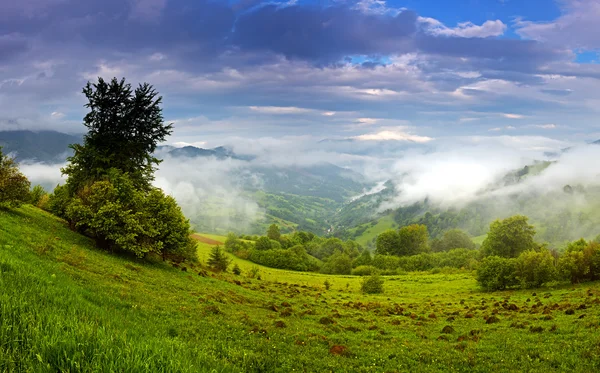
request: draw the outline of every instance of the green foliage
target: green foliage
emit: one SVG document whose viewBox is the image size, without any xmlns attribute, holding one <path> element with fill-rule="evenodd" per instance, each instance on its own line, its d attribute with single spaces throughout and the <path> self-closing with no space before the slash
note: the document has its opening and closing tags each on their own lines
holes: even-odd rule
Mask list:
<svg viewBox="0 0 600 373">
<path fill-rule="evenodd" d="M 247 277 L 253 279 L 260 279 L 260 270 L 257 266 L 253 266 L 248 272 Z"/>
<path fill-rule="evenodd" d="M 428 242 L 428 228 L 424 225 L 412 224 L 412 225 L 401 227 L 398 232 L 399 238 L 399 251 L 395 254 L 400 256 L 413 255 L 429 251 Z"/>
<path fill-rule="evenodd" d="M 272 248 L 272 241 L 267 237 L 263 236 L 259 238 L 258 238 L 255 243 L 255 249 L 259 251 L 264 251 L 273 249 Z"/>
<path fill-rule="evenodd" d="M 400 243 L 400 238 L 398 233 L 396 230 L 390 229 L 378 235 L 376 239 L 376 253 L 383 255 L 396 255 L 399 253 Z"/>
<path fill-rule="evenodd" d="M 228 267 L 231 262 L 226 253 L 217 245 L 211 251 L 207 262 L 208 266 L 217 271 L 226 272 Z"/>
<path fill-rule="evenodd" d="M 84 188 L 68 202 L 65 208 L 65 217 L 73 228 L 95 239 L 101 248 L 130 252 L 140 257 L 153 253 L 179 260 L 187 259 L 196 260 L 195 242 L 189 237 L 190 231 L 189 223 L 184 217 L 179 207 L 173 198 L 165 195 L 160 189 L 151 189 L 148 193 L 137 189 L 129 178 L 114 171 L 108 180 L 95 182 L 91 186 Z M 55 208 L 63 203 L 58 197 L 50 204 Z M 55 194 L 62 196 L 63 190 L 59 189 Z"/>
<path fill-rule="evenodd" d="M 269 226 L 267 233 L 267 237 L 272 240 L 278 241 L 281 239 L 281 235 L 280 230 L 278 225 L 274 224 L 273 224 Z"/>
<path fill-rule="evenodd" d="M 85 106 L 90 110 L 83 120 L 89 132 L 85 135 L 83 145 L 76 144 L 71 146 L 74 152 L 63 172 L 69 176 L 67 183 L 71 196 L 87 185 L 104 178 L 112 168 L 129 175 L 134 186 L 139 189 L 150 189 L 155 167 L 160 161 L 153 156 L 159 142 L 163 142 L 172 131 L 172 124 L 164 125 L 161 106 L 162 99 L 150 84 L 144 83 L 134 90 L 124 79 L 118 81 L 115 77 L 109 83 L 98 77 L 98 82 L 93 84 L 88 82 L 82 91 L 89 102 Z"/>
<path fill-rule="evenodd" d="M 38 206 L 41 201 L 43 197 L 47 195 L 47 193 L 41 185 L 35 185 L 30 192 L 29 197 L 29 203 L 35 206 Z"/>
<path fill-rule="evenodd" d="M 318 263 L 315 262 L 314 258 L 311 258 L 302 247 L 295 247 L 290 249 L 282 249 L 280 248 L 264 250 L 251 250 L 248 259 L 252 262 L 273 268 L 286 269 L 298 271 L 313 271 L 318 270 Z"/>
<path fill-rule="evenodd" d="M 232 273 L 235 275 L 241 275 L 241 269 L 237 263 L 235 263 L 232 269 Z"/>
<path fill-rule="evenodd" d="M 492 223 L 488 234 L 482 245 L 482 251 L 485 256 L 500 256 L 510 258 L 515 258 L 525 251 L 535 249 L 534 236 L 536 232 L 534 227 L 528 223 L 527 216 L 517 215 L 503 220 L 497 220 Z"/>
<path fill-rule="evenodd" d="M 224 243 L 224 245 L 225 249 L 229 252 L 235 252 L 242 248 L 242 242 L 237 236 L 235 233 L 229 232 Z"/>
<path fill-rule="evenodd" d="M 517 265 L 516 259 L 496 256 L 489 256 L 484 258 L 477 271 L 477 281 L 482 289 L 491 291 L 496 290 L 503 290 L 515 286 L 519 284 L 516 273 Z"/>
<path fill-rule="evenodd" d="M 366 294 L 378 294 L 383 293 L 383 287 L 384 281 L 382 277 L 378 274 L 373 274 L 363 279 L 361 286 L 361 291 Z"/>
<path fill-rule="evenodd" d="M 523 288 L 533 288 L 540 287 L 547 283 L 557 279 L 557 270 L 555 264 L 555 259 L 548 250 L 535 251 L 530 250 L 521 253 L 517 259 L 516 274 Z"/>
<path fill-rule="evenodd" d="M 366 266 L 368 266 L 372 264 L 373 260 L 371 254 L 369 250 L 364 250 L 360 255 L 360 256 L 353 260 L 353 267 Z"/>
<path fill-rule="evenodd" d="M 394 270 L 398 269 L 401 260 L 399 257 L 391 255 L 384 255 L 376 254 L 373 258 L 372 265 L 377 268 L 381 270 Z"/>
<path fill-rule="evenodd" d="M 352 270 L 351 274 L 357 276 L 368 276 L 376 272 L 377 272 L 377 268 L 373 266 L 369 265 L 362 265 L 357 267 Z"/>
<path fill-rule="evenodd" d="M 431 244 L 431 248 L 433 252 L 437 252 L 448 251 L 454 249 L 462 248 L 467 249 L 475 249 L 476 246 L 471 239 L 468 234 L 463 231 L 459 229 L 451 229 L 453 230 L 446 231 L 440 239 L 432 240 Z"/>
<path fill-rule="evenodd" d="M 332 274 L 351 274 L 352 268 L 352 259 L 346 254 L 338 252 L 330 256 L 321 269 L 321 273 Z"/>
<path fill-rule="evenodd" d="M 588 281 L 592 281 L 600 279 L 600 243 L 594 241 L 588 242 L 582 239 L 569 244 L 566 251 L 560 258 L 558 264 L 558 270 L 562 277 L 569 280 L 573 283 Z"/>
<path fill-rule="evenodd" d="M 1 146 L 0 148 L 0 209 L 5 208 L 13 208 L 18 207 L 22 204 L 28 202 L 29 198 L 29 193 L 30 183 L 26 176 L 20 172 L 16 163 L 13 159 L 3 154 Z"/>
<path fill-rule="evenodd" d="M 326 290 L 330 290 L 331 286 L 331 284 L 327 278 L 324 282 L 324 286 Z"/>
<path fill-rule="evenodd" d="M 70 197 L 66 186 L 57 185 L 51 195 L 50 194 L 47 206 L 48 211 L 59 217 L 66 219 L 67 216 L 66 211 L 68 206 L 70 202 Z"/>
</svg>

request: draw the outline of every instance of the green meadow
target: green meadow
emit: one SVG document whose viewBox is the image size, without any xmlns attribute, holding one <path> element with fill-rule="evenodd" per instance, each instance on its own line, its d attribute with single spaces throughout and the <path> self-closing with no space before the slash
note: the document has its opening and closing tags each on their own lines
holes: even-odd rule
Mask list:
<svg viewBox="0 0 600 373">
<path fill-rule="evenodd" d="M 360 294 L 361 277 L 314 274 L 264 268 L 232 256 L 233 263 L 241 268 L 243 274 L 213 273 L 204 267 L 212 245 L 198 242 L 200 265 L 170 264 L 157 260 L 142 260 L 97 250 L 91 240 L 71 231 L 62 220 L 31 206 L 0 212 L 0 372 L 435 372 L 515 372 L 593 372 L 600 370 L 600 284 L 563 285 L 539 289 L 487 293 L 479 290 L 472 272 L 409 273 L 385 278 L 383 295 Z M 223 242 L 223 236 L 203 235 L 210 239 Z M 258 270 L 259 279 L 248 276 L 253 268 Z M 331 283 L 330 290 L 325 290 L 324 281 Z"/>
</svg>

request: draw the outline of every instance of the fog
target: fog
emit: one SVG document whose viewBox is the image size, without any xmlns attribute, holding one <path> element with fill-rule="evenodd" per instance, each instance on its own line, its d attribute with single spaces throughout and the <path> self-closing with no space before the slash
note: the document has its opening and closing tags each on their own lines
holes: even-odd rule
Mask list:
<svg viewBox="0 0 600 373">
<path fill-rule="evenodd" d="M 600 156 L 600 145 L 574 144 L 542 137 L 458 137 L 437 139 L 424 145 L 396 141 L 376 142 L 343 139 L 320 141 L 306 137 L 270 138 L 260 140 L 230 139 L 223 144 L 230 146 L 236 154 L 247 156 L 249 160 L 205 158 L 173 158 L 166 154 L 160 155 L 164 159 L 156 173 L 154 184 L 176 199 L 196 230 L 225 232 L 231 230 L 239 232 L 256 231 L 257 224 L 266 223 L 265 209 L 261 208 L 255 194 L 263 185 L 263 175 L 256 171 L 256 167 L 269 167 L 275 170 L 291 167 L 308 167 L 329 162 L 361 174 L 366 185 L 363 193 L 348 198 L 348 202 L 383 191 L 386 182 L 394 184 L 395 194 L 372 211 L 372 218 L 379 212 L 410 205 L 427 200 L 429 205 L 439 209 L 462 208 L 472 203 L 485 203 L 490 216 L 501 217 L 516 213 L 531 214 L 533 220 L 575 208 L 582 208 L 596 201 L 596 192 L 600 184 L 600 164 L 594 161 Z M 64 164 L 48 165 L 22 162 L 20 167 L 34 185 L 39 183 L 48 189 L 64 181 L 59 170 Z M 518 181 L 508 182 L 505 176 L 537 161 L 553 161 L 550 165 Z M 563 190 L 567 184 L 573 189 L 568 194 Z M 581 234 L 588 234 L 586 227 Z"/>
</svg>

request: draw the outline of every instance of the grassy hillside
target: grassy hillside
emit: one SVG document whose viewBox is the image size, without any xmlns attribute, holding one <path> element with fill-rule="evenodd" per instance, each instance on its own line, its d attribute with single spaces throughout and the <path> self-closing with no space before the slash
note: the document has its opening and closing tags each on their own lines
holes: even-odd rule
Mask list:
<svg viewBox="0 0 600 373">
<path fill-rule="evenodd" d="M 380 372 L 411 371 L 427 372 L 470 371 L 592 372 L 600 370 L 600 333 L 600 287 L 598 283 L 551 289 L 489 293 L 479 293 L 471 273 L 439 274 L 411 274 L 386 278 L 384 295 L 370 296 L 359 294 L 360 278 L 346 276 L 329 276 L 260 268 L 261 281 L 243 276 L 256 265 L 236 258 L 243 272 L 242 276 L 210 274 L 201 277 L 202 268 L 187 266 L 185 271 L 160 262 L 151 263 L 114 255 L 95 249 L 91 241 L 68 230 L 60 220 L 30 206 L 14 211 L 0 211 L 0 372 L 112 371 L 117 372 L 244 372 L 289 371 Z M 198 247 L 200 257 L 205 261 L 211 246 L 201 243 Z M 333 284 L 328 292 L 322 286 L 326 278 Z M 224 237 L 210 236 L 219 242 Z"/>
<path fill-rule="evenodd" d="M 389 229 L 397 228 L 399 226 L 395 223 L 393 214 L 388 214 L 370 223 L 363 224 L 348 230 L 350 234 L 349 237 L 351 237 L 357 242 L 364 247 L 373 246 L 377 236 L 381 233 Z"/>
</svg>

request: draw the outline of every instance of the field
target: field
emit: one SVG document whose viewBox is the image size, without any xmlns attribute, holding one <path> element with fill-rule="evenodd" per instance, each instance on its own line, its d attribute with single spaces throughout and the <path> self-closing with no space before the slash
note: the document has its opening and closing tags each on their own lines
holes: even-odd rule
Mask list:
<svg viewBox="0 0 600 373">
<path fill-rule="evenodd" d="M 351 236 L 357 234 L 357 231 L 364 231 L 353 239 L 363 247 L 374 246 L 374 242 L 378 235 L 383 232 L 389 229 L 397 228 L 397 223 L 395 223 L 393 218 L 393 214 L 389 214 L 377 220 L 375 225 L 368 223 L 364 224 L 348 230 Z"/>
<path fill-rule="evenodd" d="M 232 259 L 242 268 L 242 275 L 216 274 L 197 266 L 172 266 L 159 261 L 148 262 L 95 250 L 91 241 L 67 229 L 63 222 L 35 208 L 25 207 L 14 211 L 0 211 L 0 372 L 110 371 L 115 372 L 289 372 L 296 371 L 319 372 L 474 372 L 552 371 L 591 372 L 600 371 L 600 283 L 521 291 L 484 293 L 479 290 L 471 272 L 427 274 L 415 273 L 385 278 L 385 294 L 368 296 L 360 293 L 360 278 L 348 276 L 331 276 L 267 269 L 237 258 Z M 211 248 L 210 243 L 198 243 L 199 257 L 205 261 Z M 261 280 L 246 277 L 252 267 L 259 267 Z M 325 279 L 333 285 L 329 291 L 323 287 Z M 222 242 L 225 237 L 201 235 Z"/>
</svg>

